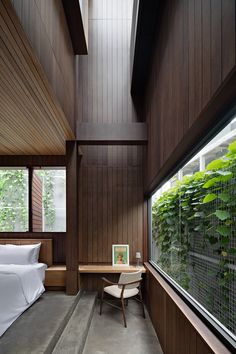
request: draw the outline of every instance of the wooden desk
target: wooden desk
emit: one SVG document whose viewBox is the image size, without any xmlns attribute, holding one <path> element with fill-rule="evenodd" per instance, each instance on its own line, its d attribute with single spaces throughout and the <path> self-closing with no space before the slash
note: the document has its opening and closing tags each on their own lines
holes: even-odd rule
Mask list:
<svg viewBox="0 0 236 354">
<path fill-rule="evenodd" d="M 99 274 L 120 273 L 125 272 L 129 273 L 139 271 L 137 270 L 142 270 L 142 274 L 143 273 L 147 272 L 143 265 L 137 268 L 136 266 L 121 266 L 101 265 L 96 265 L 92 264 L 94 265 L 79 265 L 79 273 L 94 273 Z"/>
<path fill-rule="evenodd" d="M 78 269 L 79 271 L 79 276 L 80 288 L 93 291 L 101 291 L 102 283 L 101 279 L 103 275 L 104 276 L 113 281 L 116 282 L 118 281 L 120 273 L 125 272 L 135 272 L 141 269 L 143 274 L 147 272 L 143 265 L 138 268 L 135 266 L 119 266 L 105 265 L 87 264 L 85 265 L 79 265 Z"/>
</svg>

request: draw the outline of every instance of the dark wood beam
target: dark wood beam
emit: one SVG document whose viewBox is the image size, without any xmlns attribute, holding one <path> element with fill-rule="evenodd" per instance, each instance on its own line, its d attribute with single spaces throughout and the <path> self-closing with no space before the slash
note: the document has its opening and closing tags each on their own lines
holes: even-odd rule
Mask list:
<svg viewBox="0 0 236 354">
<path fill-rule="evenodd" d="M 157 33 L 163 6 L 163 0 L 151 0 L 147 1 L 143 0 L 135 0 L 133 8 L 132 25 L 130 53 L 131 63 L 131 93 L 134 98 L 138 96 L 141 100 L 145 90 L 147 80 L 149 75 L 150 63 L 153 51 L 156 33 Z"/>
<path fill-rule="evenodd" d="M 77 127 L 77 135 L 76 137 L 79 145 L 143 145 L 147 144 L 147 127 L 146 123 L 96 123 L 80 123 Z"/>
<path fill-rule="evenodd" d="M 87 35 L 87 30 L 88 26 L 87 24 L 88 20 L 87 16 L 88 16 L 87 11 L 82 11 L 88 4 L 87 0 L 82 0 L 82 4 L 83 8 L 81 8 L 79 0 L 62 0 L 63 5 L 65 13 L 70 34 L 71 39 L 74 52 L 75 55 L 88 54 Z"/>
<path fill-rule="evenodd" d="M 66 291 L 68 295 L 73 295 L 77 293 L 78 289 L 78 236 L 77 231 L 78 227 L 77 223 L 78 215 L 78 177 L 78 161 L 80 157 L 78 156 L 77 141 L 67 141 L 66 144 L 66 208 L 67 212 L 66 221 L 67 222 L 66 229 Z"/>
<path fill-rule="evenodd" d="M 10 155 L 0 155 L 0 166 L 3 167 L 41 167 L 46 166 L 57 167 L 61 167 L 66 165 L 66 157 L 63 155 Z"/>
</svg>

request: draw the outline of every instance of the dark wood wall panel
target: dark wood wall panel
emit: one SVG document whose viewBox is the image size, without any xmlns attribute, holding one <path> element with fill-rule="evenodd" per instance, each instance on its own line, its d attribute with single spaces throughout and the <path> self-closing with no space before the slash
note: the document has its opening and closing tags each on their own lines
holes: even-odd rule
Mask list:
<svg viewBox="0 0 236 354">
<path fill-rule="evenodd" d="M 42 192 L 42 182 L 41 178 L 34 173 L 33 172 L 32 183 L 32 223 L 33 231 L 36 232 L 42 232 L 43 222 L 43 204 L 42 197 L 43 199 Z"/>
<path fill-rule="evenodd" d="M 135 263 L 135 252 L 139 250 L 143 253 L 143 188 L 142 165 L 143 154 L 142 147 L 108 147 L 94 146 L 85 148 L 82 160 L 79 179 L 79 203 L 82 207 L 79 213 L 79 259 L 80 263 L 111 263 L 112 259 L 112 244 L 127 243 L 130 245 L 130 261 Z M 104 160 L 104 154 L 108 153 L 109 158 Z"/>
<path fill-rule="evenodd" d="M 163 9 L 162 19 L 156 39 L 155 47 L 145 102 L 145 114 L 149 127 L 149 141 L 147 161 L 147 173 L 146 188 L 148 192 L 152 189 L 155 180 L 164 166 L 169 163 L 172 155 L 180 143 L 195 133 L 191 130 L 212 100 L 235 69 L 235 0 L 167 0 Z M 201 133 L 206 133 L 203 127 Z M 201 126 L 198 127 L 200 133 Z M 175 161 L 171 161 L 173 166 Z M 211 116 L 211 125 L 213 120 Z M 185 154 L 189 151 L 183 151 Z"/>
<path fill-rule="evenodd" d="M 146 295 L 150 316 L 155 330 L 158 336 L 162 349 L 165 354 L 214 354 L 229 354 L 230 352 L 214 335 L 178 296 L 157 272 L 149 265 L 147 266 Z"/>
<path fill-rule="evenodd" d="M 144 147 L 140 146 L 84 146 L 79 179 L 79 203 L 82 207 L 79 212 L 79 263 L 112 263 L 112 244 L 121 243 L 128 243 L 130 247 L 130 261 L 135 263 L 135 252 L 140 250 L 143 254 L 143 174 L 142 168 L 143 164 Z M 111 123 L 127 123 L 138 122 L 130 94 L 130 77 L 129 54 L 132 8 L 132 0 L 91 0 L 89 4 L 89 20 L 88 57 L 79 57 L 79 84 L 77 108 L 78 112 L 78 121 L 82 122 Z"/>
<path fill-rule="evenodd" d="M 63 8 L 61 0 L 32 0 L 28 1 L 22 0 L 11 0 L 23 28 L 33 49 L 43 68 L 57 98 L 68 120 L 73 131 L 75 131 L 74 113 L 75 91 L 75 58 Z"/>
</svg>

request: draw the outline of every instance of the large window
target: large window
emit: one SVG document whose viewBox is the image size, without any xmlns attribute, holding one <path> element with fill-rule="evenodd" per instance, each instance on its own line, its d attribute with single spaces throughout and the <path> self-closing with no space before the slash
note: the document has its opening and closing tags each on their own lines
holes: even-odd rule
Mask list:
<svg viewBox="0 0 236 354">
<path fill-rule="evenodd" d="M 33 179 L 33 187 L 32 191 L 33 201 L 32 205 L 33 211 L 33 231 L 58 232 L 66 232 L 66 173 L 65 169 L 41 169 L 39 170 L 34 170 Z"/>
<path fill-rule="evenodd" d="M 184 166 L 152 196 L 152 260 L 163 274 L 192 301 L 205 312 L 208 317 L 223 328 L 235 341 L 236 329 L 236 283 L 235 278 L 236 262 L 236 131 L 235 127 L 236 119 L 233 119 L 229 125 L 224 129 Z"/>
<path fill-rule="evenodd" d="M 28 231 L 28 171 L 25 169 L 0 169 L 0 232 L 23 232 Z"/>
<path fill-rule="evenodd" d="M 64 232 L 66 231 L 66 170 L 62 168 L 33 168 L 28 169 L 12 168 L 2 168 L 0 171 L 0 232 Z M 32 195 L 32 203 L 28 202 Z"/>
</svg>

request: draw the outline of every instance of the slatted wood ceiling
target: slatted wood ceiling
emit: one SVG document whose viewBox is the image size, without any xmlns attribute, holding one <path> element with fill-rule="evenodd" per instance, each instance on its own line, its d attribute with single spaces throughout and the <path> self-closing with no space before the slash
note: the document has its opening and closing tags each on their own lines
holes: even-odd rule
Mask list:
<svg viewBox="0 0 236 354">
<path fill-rule="evenodd" d="M 143 182 L 142 167 L 145 148 L 141 146 L 83 146 L 83 156 L 79 179 L 79 211 L 79 263 L 111 263 L 112 244 L 123 243 L 130 245 L 130 261 L 135 263 L 135 251 L 144 252 L 143 193 Z M 89 50 L 88 57 L 79 57 L 79 82 L 78 117 L 82 122 L 111 123 L 133 122 L 137 121 L 130 94 L 129 52 L 132 8 L 132 1 L 124 0 L 94 0 L 89 2 L 89 36 L 88 40 Z"/>
<path fill-rule="evenodd" d="M 2 0 L 0 3 L 0 108 L 0 154 L 27 154 L 31 155 L 46 154 L 61 154 L 65 153 L 65 139 L 74 139 L 74 135 L 49 83 L 39 62 L 35 56 L 9 0 Z"/>
<path fill-rule="evenodd" d="M 32 0 L 28 1 L 24 0 L 10 0 L 20 21 L 24 31 L 32 47 L 34 52 L 43 68 L 49 82 L 68 120 L 73 131 L 75 123 L 74 115 L 75 67 L 75 56 L 73 50 L 67 23 L 63 7 L 62 1 L 54 0 Z"/>
</svg>

